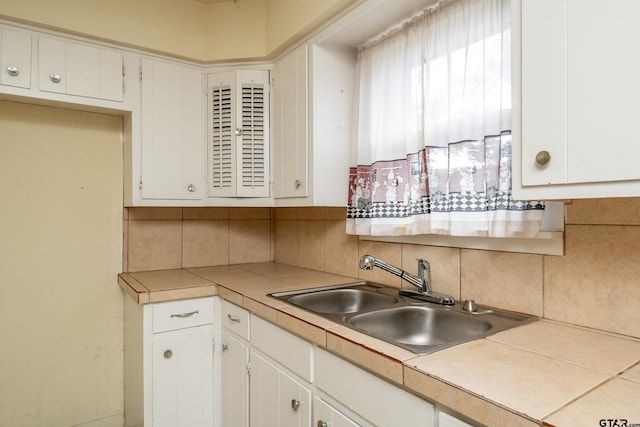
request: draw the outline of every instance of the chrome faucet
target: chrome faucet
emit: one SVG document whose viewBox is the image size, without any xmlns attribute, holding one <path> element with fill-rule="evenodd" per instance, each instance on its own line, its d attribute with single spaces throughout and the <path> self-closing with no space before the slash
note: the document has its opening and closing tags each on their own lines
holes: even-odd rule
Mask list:
<svg viewBox="0 0 640 427">
<path fill-rule="evenodd" d="M 430 289 L 431 278 L 430 274 L 431 272 L 430 263 L 423 259 L 418 259 L 418 276 L 413 275 L 403 270 L 373 256 L 369 255 L 363 255 L 360 260 L 359 265 L 360 269 L 367 270 L 371 270 L 376 267 L 395 275 L 415 286 L 418 290 L 416 291 L 401 289 L 399 294 L 416 298 L 449 306 L 456 304 L 453 297 L 435 292 Z"/>
</svg>

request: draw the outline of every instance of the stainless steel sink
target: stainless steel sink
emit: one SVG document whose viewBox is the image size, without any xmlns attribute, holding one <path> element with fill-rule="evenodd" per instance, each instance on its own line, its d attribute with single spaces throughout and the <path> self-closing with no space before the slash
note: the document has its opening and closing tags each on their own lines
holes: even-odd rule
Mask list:
<svg viewBox="0 0 640 427">
<path fill-rule="evenodd" d="M 335 322 L 419 354 L 427 354 L 454 345 L 489 335 L 537 320 L 535 317 L 479 305 L 476 312 L 465 311 L 459 302 L 452 306 L 445 306 L 422 301 L 400 294 L 398 289 L 370 282 L 359 282 L 352 284 L 270 294 L 271 297 L 282 300 Z"/>
<path fill-rule="evenodd" d="M 395 297 L 362 289 L 335 289 L 323 290 L 291 296 L 287 302 L 317 313 L 352 313 L 372 310 L 392 305 L 399 301 Z"/>
<path fill-rule="evenodd" d="M 453 311 L 440 309 L 422 305 L 408 305 L 355 315 L 349 319 L 349 323 L 356 328 L 383 340 L 400 343 L 417 349 L 425 347 L 439 345 L 480 335 L 491 329 L 492 324 L 481 319 Z"/>
</svg>

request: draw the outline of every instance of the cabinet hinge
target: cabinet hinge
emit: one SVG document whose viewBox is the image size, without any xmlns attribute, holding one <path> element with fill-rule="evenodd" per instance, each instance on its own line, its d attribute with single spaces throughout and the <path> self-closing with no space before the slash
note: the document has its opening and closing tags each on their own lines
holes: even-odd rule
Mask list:
<svg viewBox="0 0 640 427">
<path fill-rule="evenodd" d="M 139 69 L 139 81 L 142 82 L 142 66 L 140 66 Z"/>
<path fill-rule="evenodd" d="M 246 368 L 246 372 L 249 377 L 251 374 L 251 367 L 250 363 L 247 363 Z"/>
<path fill-rule="evenodd" d="M 143 183 L 142 178 L 141 176 L 139 179 L 139 190 L 142 190 Z"/>
</svg>

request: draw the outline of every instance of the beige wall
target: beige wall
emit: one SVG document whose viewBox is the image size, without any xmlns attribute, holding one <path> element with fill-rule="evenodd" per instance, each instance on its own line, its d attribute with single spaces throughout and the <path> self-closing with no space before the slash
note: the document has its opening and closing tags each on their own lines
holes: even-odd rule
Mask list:
<svg viewBox="0 0 640 427">
<path fill-rule="evenodd" d="M 123 409 L 123 297 L 116 280 L 122 264 L 122 119 L 118 117 L 0 101 L 0 336 L 3 342 L 0 357 L 0 426 L 79 426 L 94 422 L 93 426 L 121 425 Z"/>
<path fill-rule="evenodd" d="M 266 0 L 267 5 L 266 14 L 266 48 L 269 53 L 275 51 L 282 45 L 286 45 L 293 38 L 303 36 L 350 5 L 356 3 L 358 0 L 317 0 L 311 1 L 289 0 Z"/>
<path fill-rule="evenodd" d="M 421 257 L 431 261 L 433 286 L 435 290 L 451 294 L 460 299 L 474 299 L 479 303 L 532 314 L 550 319 L 640 338 L 640 320 L 635 302 L 640 299 L 640 198 L 572 201 L 567 208 L 565 257 L 363 241 L 345 234 L 345 208 L 308 208 L 242 209 L 174 208 L 173 218 L 153 219 L 155 215 L 167 216 L 168 208 L 129 209 L 128 231 L 129 271 L 264 261 L 271 259 L 282 263 L 400 286 L 399 279 L 378 269 L 368 272 L 357 269 L 359 257 L 367 252 L 416 274 L 416 258 Z M 218 211 L 223 217 L 193 219 L 212 215 Z M 271 232 L 266 222 L 272 221 Z"/>
<path fill-rule="evenodd" d="M 261 59 L 271 54 L 293 37 L 304 34 L 355 0 L 317 0 L 311 1 L 289 0 L 231 0 L 207 4 L 194 0 L 115 0 L 105 1 L 69 0 L 0 0 L 0 17 L 62 30 L 153 51 L 203 62 L 229 61 L 239 59 Z"/>
</svg>

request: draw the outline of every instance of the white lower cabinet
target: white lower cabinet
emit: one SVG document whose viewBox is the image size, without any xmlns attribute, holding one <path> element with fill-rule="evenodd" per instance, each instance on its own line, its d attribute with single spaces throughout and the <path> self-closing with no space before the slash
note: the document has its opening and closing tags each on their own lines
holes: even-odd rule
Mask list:
<svg viewBox="0 0 640 427">
<path fill-rule="evenodd" d="M 357 427 L 360 425 L 332 406 L 319 397 L 314 397 L 313 406 L 313 426 L 324 427 Z"/>
<path fill-rule="evenodd" d="M 221 304 L 222 343 L 221 364 L 221 397 L 222 426 L 249 427 L 249 357 L 250 353 L 249 346 L 249 312 L 235 305 L 223 300 Z"/>
<path fill-rule="evenodd" d="M 152 423 L 153 427 L 168 426 L 211 426 L 213 422 L 213 353 L 212 349 L 213 337 L 213 328 L 199 327 L 178 332 L 161 334 L 153 338 L 152 387 Z"/>
<path fill-rule="evenodd" d="M 249 346 L 226 330 L 222 330 L 222 351 L 221 394 L 222 416 L 222 426 L 249 427 Z"/>
<path fill-rule="evenodd" d="M 436 408 L 433 404 L 273 324 L 227 301 L 221 301 L 222 344 L 221 375 L 222 427 L 451 427 L 471 427 L 472 425 Z"/>
<path fill-rule="evenodd" d="M 212 297 L 140 305 L 125 297 L 125 426 L 130 427 L 142 426 L 147 427 L 172 426 L 211 427 L 214 423 L 214 325 L 215 301 Z"/>
<path fill-rule="evenodd" d="M 274 426 L 285 427 L 302 427 L 311 425 L 311 393 L 310 388 L 294 378 L 274 363 L 270 362 L 256 351 L 251 352 L 250 399 L 250 418 L 252 427 L 270 427 Z"/>
</svg>

